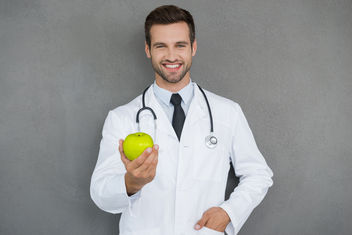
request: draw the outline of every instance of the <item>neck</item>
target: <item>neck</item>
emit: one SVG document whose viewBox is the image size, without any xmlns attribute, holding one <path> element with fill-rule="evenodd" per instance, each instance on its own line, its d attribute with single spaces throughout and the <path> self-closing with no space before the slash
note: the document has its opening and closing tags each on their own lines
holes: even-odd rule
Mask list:
<svg viewBox="0 0 352 235">
<path fill-rule="evenodd" d="M 184 78 L 180 81 L 176 83 L 172 83 L 168 82 L 163 79 L 162 79 L 157 73 L 155 77 L 156 83 L 158 86 L 169 91 L 173 93 L 176 93 L 189 84 L 190 80 L 190 76 L 189 73 L 187 73 Z"/>
</svg>

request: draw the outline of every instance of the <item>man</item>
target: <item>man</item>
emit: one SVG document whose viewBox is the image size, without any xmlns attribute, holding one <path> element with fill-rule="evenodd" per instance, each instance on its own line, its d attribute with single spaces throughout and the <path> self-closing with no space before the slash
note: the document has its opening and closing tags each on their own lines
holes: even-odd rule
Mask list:
<svg viewBox="0 0 352 235">
<path fill-rule="evenodd" d="M 224 234 L 225 229 L 228 235 L 237 234 L 252 211 L 262 201 L 272 183 L 273 174 L 258 149 L 248 124 L 240 107 L 237 103 L 208 91 L 203 95 L 190 77 L 192 58 L 196 54 L 197 44 L 193 19 L 189 12 L 172 5 L 157 7 L 147 16 L 145 24 L 145 50 L 147 57 L 151 59 L 152 65 L 155 72 L 155 81 L 145 94 L 145 104 L 157 112 L 157 133 L 150 132 L 159 141 L 152 148 L 148 148 L 136 159 L 131 161 L 126 158 L 122 145 L 126 136 L 137 131 L 136 114 L 142 106 L 141 94 L 129 103 L 110 111 L 105 121 L 98 159 L 91 181 L 91 197 L 98 207 L 110 213 L 122 213 L 120 224 L 120 234 L 163 235 Z M 236 175 L 240 178 L 240 183 L 225 202 L 224 197 L 230 161 L 233 163 Z M 209 123 L 210 115 L 205 99 L 206 94 L 212 111 L 214 126 L 214 134 L 219 139 L 215 148 L 207 148 L 204 139 L 209 133 Z M 146 119 L 152 115 L 148 114 L 140 117 Z M 152 118 L 147 125 L 153 126 Z"/>
</svg>

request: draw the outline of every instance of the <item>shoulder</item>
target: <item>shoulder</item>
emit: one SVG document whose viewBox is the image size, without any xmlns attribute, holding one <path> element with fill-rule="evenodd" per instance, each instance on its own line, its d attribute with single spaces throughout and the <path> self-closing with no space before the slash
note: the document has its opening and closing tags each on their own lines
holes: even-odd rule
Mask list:
<svg viewBox="0 0 352 235">
<path fill-rule="evenodd" d="M 140 94 L 129 102 L 125 104 L 118 106 L 109 111 L 108 115 L 109 115 L 114 119 L 118 119 L 122 121 L 125 120 L 131 120 L 131 117 L 135 116 L 136 112 L 136 110 L 138 110 L 141 105 L 141 99 L 142 95 Z"/>
<path fill-rule="evenodd" d="M 223 96 L 216 94 L 215 93 L 205 89 L 203 89 L 208 99 L 211 112 L 214 121 L 214 125 L 218 124 L 218 127 L 223 128 L 227 130 L 232 130 L 235 123 L 237 123 L 240 117 L 241 110 L 240 106 L 237 102 Z"/>
<path fill-rule="evenodd" d="M 230 115 L 237 115 L 237 114 L 240 110 L 241 109 L 240 106 L 237 102 L 225 97 L 214 93 L 208 90 L 204 89 L 203 89 L 205 93 L 208 98 L 209 104 L 210 102 L 211 109 L 213 109 L 222 113 L 227 113 Z"/>
<path fill-rule="evenodd" d="M 134 124 L 133 120 L 135 120 L 136 110 L 138 110 L 139 105 L 141 105 L 140 103 L 141 95 L 139 95 L 126 104 L 118 106 L 110 110 L 109 110 L 104 123 L 103 130 L 103 134 L 104 136 L 104 132 L 114 133 L 117 135 L 116 133 L 122 134 L 122 136 L 127 134 L 128 133 L 134 128 Z"/>
</svg>

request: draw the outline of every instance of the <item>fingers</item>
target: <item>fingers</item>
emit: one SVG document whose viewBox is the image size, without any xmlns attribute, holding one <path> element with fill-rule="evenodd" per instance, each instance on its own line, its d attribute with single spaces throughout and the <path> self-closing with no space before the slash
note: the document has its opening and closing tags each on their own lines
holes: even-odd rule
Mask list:
<svg viewBox="0 0 352 235">
<path fill-rule="evenodd" d="M 155 170 L 158 159 L 158 152 L 159 146 L 154 144 L 152 153 L 148 156 L 141 166 L 137 169 L 140 172 L 150 172 Z"/>
<path fill-rule="evenodd" d="M 197 223 L 194 228 L 197 230 L 199 230 L 207 223 L 208 219 L 208 218 L 207 214 L 204 213 L 202 217 Z"/>
<path fill-rule="evenodd" d="M 151 150 L 151 148 L 148 148 L 136 159 L 132 161 L 128 159 L 124 153 L 123 148 L 123 144 L 124 140 L 122 139 L 120 139 L 119 142 L 119 150 L 121 157 L 121 159 L 125 165 L 130 164 L 128 163 L 134 162 L 133 166 L 132 164 L 131 164 L 134 168 L 138 168 L 144 161 L 146 158 L 151 152 L 152 151 L 148 152 L 149 149 Z"/>
<path fill-rule="evenodd" d="M 133 169 L 136 169 L 141 166 L 148 157 L 152 152 L 152 148 L 148 147 L 150 148 L 145 149 L 143 153 L 136 159 L 134 160 L 130 163 L 130 167 Z"/>
<path fill-rule="evenodd" d="M 158 159 L 158 151 L 159 147 L 156 143 L 152 148 L 148 148 L 136 159 L 132 161 L 127 158 L 124 153 L 123 148 L 123 144 L 124 140 L 120 138 L 119 143 L 119 151 L 121 156 L 121 160 L 122 160 L 125 166 L 128 171 L 135 171 L 135 173 L 145 173 L 148 175 L 153 171 L 155 171 L 155 167 L 157 163 Z"/>
</svg>

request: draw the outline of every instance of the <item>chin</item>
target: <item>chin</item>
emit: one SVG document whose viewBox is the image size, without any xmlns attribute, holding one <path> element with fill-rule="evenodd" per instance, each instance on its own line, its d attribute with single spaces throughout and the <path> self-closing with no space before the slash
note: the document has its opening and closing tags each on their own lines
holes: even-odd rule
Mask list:
<svg viewBox="0 0 352 235">
<path fill-rule="evenodd" d="M 177 83 L 181 81 L 182 79 L 183 78 L 177 79 L 179 78 L 175 79 L 167 79 L 168 82 L 173 83 Z"/>
<path fill-rule="evenodd" d="M 168 81 L 170 83 L 176 83 L 180 82 L 183 78 L 177 78 L 173 79 L 166 79 L 166 81 Z"/>
</svg>

